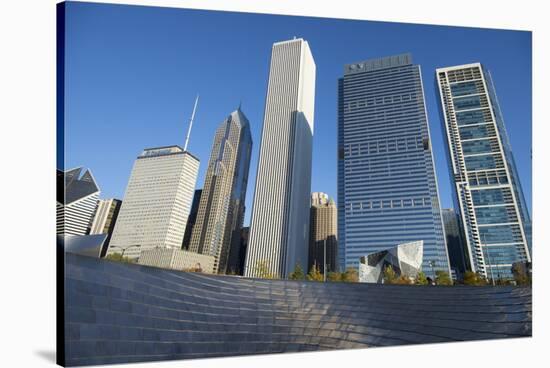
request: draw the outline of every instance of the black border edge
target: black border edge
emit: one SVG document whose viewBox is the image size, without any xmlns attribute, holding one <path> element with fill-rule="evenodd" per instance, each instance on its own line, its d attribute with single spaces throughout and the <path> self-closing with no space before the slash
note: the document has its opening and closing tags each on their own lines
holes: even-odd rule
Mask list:
<svg viewBox="0 0 550 368">
<path fill-rule="evenodd" d="M 64 115 L 65 101 L 65 27 L 66 6 L 66 2 L 56 3 L 56 166 L 58 170 L 64 171 L 65 152 L 64 127 L 65 113 Z M 65 265 L 64 248 L 61 239 L 56 237 L 56 344 L 56 364 L 65 366 L 66 362 L 65 334 Z M 60 188 L 63 184 L 65 180 L 57 180 L 57 172 L 56 174 L 56 187 L 57 192 L 64 192 L 64 188 Z"/>
</svg>

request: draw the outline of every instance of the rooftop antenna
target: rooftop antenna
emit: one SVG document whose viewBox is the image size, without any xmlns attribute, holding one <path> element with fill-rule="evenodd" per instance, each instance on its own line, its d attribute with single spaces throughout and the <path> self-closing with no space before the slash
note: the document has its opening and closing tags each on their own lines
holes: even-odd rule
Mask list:
<svg viewBox="0 0 550 368">
<path fill-rule="evenodd" d="M 187 148 L 189 140 L 192 127 L 195 115 L 198 102 L 199 98 L 199 95 L 197 95 L 194 105 L 193 111 L 191 116 L 188 130 L 186 138 L 184 147 L 184 151 L 187 151 Z"/>
</svg>

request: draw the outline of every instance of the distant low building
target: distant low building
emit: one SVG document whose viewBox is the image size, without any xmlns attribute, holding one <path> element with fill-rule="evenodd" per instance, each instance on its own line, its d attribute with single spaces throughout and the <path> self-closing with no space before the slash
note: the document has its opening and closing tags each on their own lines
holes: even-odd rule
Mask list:
<svg viewBox="0 0 550 368">
<path fill-rule="evenodd" d="M 360 258 L 359 271 L 359 282 L 382 283 L 383 279 L 383 270 L 390 265 L 398 276 L 405 276 L 411 278 L 415 278 L 422 269 L 423 253 L 423 240 L 413 242 L 400 244 L 394 247 L 381 251 L 369 254 Z"/>
<path fill-rule="evenodd" d="M 320 272 L 324 273 L 325 263 L 329 272 L 333 271 L 337 271 L 337 252 L 338 248 L 337 235 L 337 208 L 335 202 L 327 194 L 319 192 L 313 192 L 311 198 L 310 221 L 310 234 L 308 264 L 308 271 L 315 265 L 319 268 Z"/>
<path fill-rule="evenodd" d="M 209 273 L 213 273 L 214 267 L 214 257 L 178 249 L 160 248 L 153 249 L 142 251 L 137 264 L 169 269 L 178 270 L 200 270 L 200 272 Z"/>
</svg>

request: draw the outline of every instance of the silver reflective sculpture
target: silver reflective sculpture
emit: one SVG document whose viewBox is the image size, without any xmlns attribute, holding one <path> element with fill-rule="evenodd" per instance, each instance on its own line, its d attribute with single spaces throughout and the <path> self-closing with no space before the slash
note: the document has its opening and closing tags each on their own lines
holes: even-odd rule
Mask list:
<svg viewBox="0 0 550 368">
<path fill-rule="evenodd" d="M 423 240 L 399 244 L 397 246 L 369 254 L 360 258 L 359 271 L 359 281 L 370 283 L 381 283 L 383 279 L 383 271 L 386 266 L 390 265 L 398 276 L 404 275 L 410 278 L 415 278 L 421 270 L 423 255 Z"/>
</svg>

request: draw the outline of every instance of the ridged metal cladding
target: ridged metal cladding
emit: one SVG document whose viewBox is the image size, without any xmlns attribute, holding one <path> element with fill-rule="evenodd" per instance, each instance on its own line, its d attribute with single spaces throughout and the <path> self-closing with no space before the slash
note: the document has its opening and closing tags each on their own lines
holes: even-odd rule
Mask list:
<svg viewBox="0 0 550 368">
<path fill-rule="evenodd" d="M 531 288 L 499 287 L 434 287 L 251 279 L 180 272 L 107 261 L 66 253 L 66 299 L 65 330 L 66 366 L 72 366 L 257 354 L 356 348 L 531 336 L 532 327 Z"/>
</svg>

